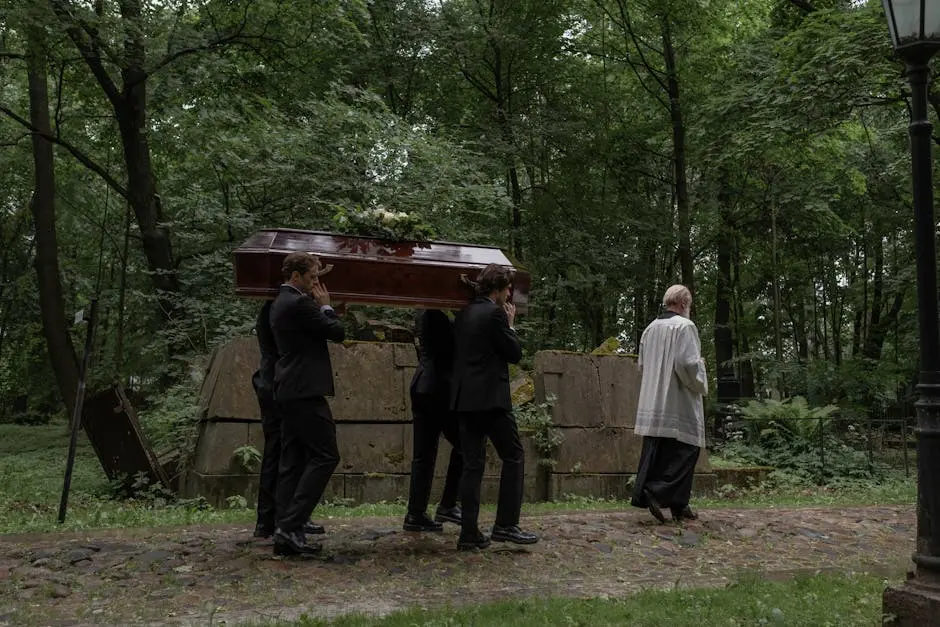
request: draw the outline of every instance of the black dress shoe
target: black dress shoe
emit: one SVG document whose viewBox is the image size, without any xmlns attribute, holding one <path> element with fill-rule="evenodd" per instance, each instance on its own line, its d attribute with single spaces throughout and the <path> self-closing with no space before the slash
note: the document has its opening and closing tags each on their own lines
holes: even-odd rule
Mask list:
<svg viewBox="0 0 940 627">
<path fill-rule="evenodd" d="M 660 506 L 648 490 L 644 489 L 643 492 L 648 504 L 648 510 L 654 518 L 656 518 L 661 524 L 665 523 L 665 518 L 661 510 Z"/>
<path fill-rule="evenodd" d="M 257 524 L 252 537 L 259 538 L 270 538 L 274 533 L 274 528 L 261 524 Z"/>
<path fill-rule="evenodd" d="M 673 509 L 672 514 L 674 521 L 691 520 L 698 520 L 698 514 L 693 511 L 688 505 L 686 507 L 680 510 Z"/>
<path fill-rule="evenodd" d="M 312 535 L 316 535 L 325 534 L 325 528 L 321 525 L 315 523 L 311 521 L 309 521 L 303 525 L 302 529 L 303 533 Z"/>
<path fill-rule="evenodd" d="M 502 526 L 494 525 L 491 537 L 493 541 L 502 542 L 509 542 L 517 544 L 533 544 L 539 541 L 538 536 L 532 533 L 522 531 L 518 526 Z"/>
<path fill-rule="evenodd" d="M 430 519 L 424 512 L 420 514 L 407 514 L 404 520 L 403 529 L 410 532 L 441 532 L 443 529 L 443 525 Z"/>
<path fill-rule="evenodd" d="M 279 527 L 274 533 L 274 554 L 283 556 L 292 555 L 307 555 L 316 553 L 322 550 L 322 546 L 318 543 L 307 543 L 301 531 L 284 532 Z"/>
<path fill-rule="evenodd" d="M 434 520 L 439 523 L 450 522 L 459 525 L 462 523 L 462 511 L 460 507 L 455 505 L 455 506 L 448 508 L 439 507 L 437 508 Z"/>
<path fill-rule="evenodd" d="M 459 551 L 476 550 L 486 549 L 490 544 L 490 540 L 486 535 L 479 531 L 478 531 L 473 535 L 467 535 L 461 534 L 458 540 L 457 548 Z"/>
</svg>

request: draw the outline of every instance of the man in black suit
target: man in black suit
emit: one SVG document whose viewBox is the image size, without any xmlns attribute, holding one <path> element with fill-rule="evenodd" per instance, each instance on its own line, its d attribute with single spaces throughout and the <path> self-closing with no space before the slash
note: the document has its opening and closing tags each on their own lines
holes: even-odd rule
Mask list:
<svg viewBox="0 0 940 627">
<path fill-rule="evenodd" d="M 274 336 L 270 324 L 270 311 L 273 300 L 268 300 L 263 304 L 256 322 L 256 332 L 261 356 L 259 366 L 251 379 L 259 404 L 264 442 L 264 448 L 260 472 L 260 482 L 257 503 L 257 521 L 253 537 L 268 538 L 274 534 L 276 521 L 276 491 L 281 445 L 281 421 L 274 398 L 273 391 L 275 366 L 278 356 Z M 307 521 L 302 530 L 308 534 L 321 534 L 325 532 L 323 526 Z"/>
<path fill-rule="evenodd" d="M 274 534 L 274 552 L 281 555 L 311 553 L 322 549 L 318 543 L 307 543 L 302 529 L 320 499 L 339 461 L 335 425 L 326 397 L 334 394 L 333 377 L 327 341 L 342 342 L 345 336 L 343 326 L 330 304 L 329 293 L 318 277 L 324 273 L 317 258 L 306 253 L 290 253 L 282 263 L 282 275 L 284 282 L 271 308 L 271 325 L 279 356 L 275 366 L 274 395 L 281 418 L 281 454 L 277 490 L 277 528 Z"/>
<path fill-rule="evenodd" d="M 402 527 L 407 531 L 442 531 L 444 521 L 461 525 L 461 510 L 456 504 L 462 468 L 459 438 L 459 427 L 456 417 L 450 410 L 450 391 L 453 368 L 454 342 L 452 325 L 446 314 L 439 310 L 426 310 L 418 315 L 416 324 L 419 349 L 419 361 L 410 386 L 413 420 L 413 455 L 408 510 Z M 426 515 L 441 433 L 453 445 L 441 499 L 433 520 Z"/>
<path fill-rule="evenodd" d="M 474 285 L 478 296 L 458 315 L 455 325 L 455 362 L 451 406 L 458 414 L 464 466 L 461 484 L 462 526 L 458 544 L 458 550 L 485 548 L 491 541 L 477 528 L 487 437 L 491 441 L 502 462 L 497 513 L 491 537 L 493 541 L 506 541 L 521 544 L 531 544 L 538 541 L 537 535 L 523 531 L 518 527 L 524 483 L 524 453 L 512 409 L 508 369 L 508 363 L 518 363 L 522 355 L 521 347 L 513 327 L 515 308 L 510 301 L 513 275 L 512 268 L 491 264 L 481 271 Z"/>
</svg>

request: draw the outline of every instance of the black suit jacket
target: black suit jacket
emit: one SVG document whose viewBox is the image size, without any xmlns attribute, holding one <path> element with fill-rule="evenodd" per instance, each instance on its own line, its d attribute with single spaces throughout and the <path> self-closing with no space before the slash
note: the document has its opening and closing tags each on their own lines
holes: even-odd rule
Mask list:
<svg viewBox="0 0 940 627">
<path fill-rule="evenodd" d="M 275 367 L 278 357 L 277 348 L 270 322 L 270 312 L 273 301 L 269 300 L 264 303 L 258 315 L 256 323 L 256 332 L 261 356 L 258 368 L 253 375 L 252 382 L 258 396 L 268 399 L 273 398 L 273 391 Z"/>
<path fill-rule="evenodd" d="M 495 409 L 512 410 L 509 380 L 508 364 L 520 362 L 522 354 L 521 347 L 515 332 L 509 327 L 508 318 L 502 307 L 485 298 L 478 298 L 460 312 L 455 322 L 455 358 L 451 407 L 455 411 L 485 411 Z"/>
<path fill-rule="evenodd" d="M 416 321 L 416 329 L 419 342 L 418 356 L 419 360 L 411 384 L 411 394 L 420 394 L 431 395 L 445 403 L 449 403 L 454 357 L 454 337 L 452 323 L 444 312 L 439 310 L 426 310 L 418 314 Z"/>
<path fill-rule="evenodd" d="M 345 336 L 343 325 L 333 310 L 323 311 L 312 297 L 302 293 L 288 285 L 282 285 L 279 293 L 271 307 L 270 319 L 279 357 L 276 363 L 274 377 L 274 394 L 277 401 L 286 401 L 333 395 L 334 391 L 333 377 L 327 341 L 342 342 Z"/>
</svg>

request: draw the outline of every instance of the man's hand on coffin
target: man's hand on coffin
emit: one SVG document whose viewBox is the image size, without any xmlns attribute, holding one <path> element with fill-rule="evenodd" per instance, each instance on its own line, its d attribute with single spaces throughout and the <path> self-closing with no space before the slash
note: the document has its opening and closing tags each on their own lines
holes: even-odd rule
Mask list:
<svg viewBox="0 0 940 627">
<path fill-rule="evenodd" d="M 330 305 L 330 295 L 325 285 L 319 281 L 314 284 L 310 294 L 315 300 L 320 307 Z"/>
</svg>

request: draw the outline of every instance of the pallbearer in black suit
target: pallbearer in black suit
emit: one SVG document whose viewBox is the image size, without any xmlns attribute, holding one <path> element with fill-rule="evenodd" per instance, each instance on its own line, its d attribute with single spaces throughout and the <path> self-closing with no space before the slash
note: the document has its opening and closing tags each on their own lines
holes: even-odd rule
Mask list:
<svg viewBox="0 0 940 627">
<path fill-rule="evenodd" d="M 306 542 L 303 527 L 320 499 L 339 461 L 335 426 L 326 397 L 334 394 L 333 377 L 327 341 L 341 342 L 344 338 L 344 328 L 330 304 L 329 292 L 318 278 L 330 269 L 323 270 L 317 257 L 304 253 L 290 253 L 282 263 L 282 275 L 285 281 L 271 308 L 271 323 L 278 354 L 274 377 L 274 395 L 281 418 L 281 454 L 277 491 L 277 528 L 274 535 L 275 554 L 299 554 L 320 551 L 320 544 Z"/>
<path fill-rule="evenodd" d="M 512 409 L 509 380 L 508 363 L 519 363 L 522 355 L 521 347 L 513 327 L 515 308 L 510 301 L 513 275 L 512 268 L 490 264 L 481 271 L 474 285 L 477 293 L 475 300 L 458 314 L 455 324 L 455 364 L 451 406 L 458 414 L 464 466 L 461 484 L 461 500 L 463 508 L 462 527 L 458 543 L 458 550 L 485 548 L 491 541 L 477 528 L 487 437 L 491 441 L 502 462 L 496 523 L 492 532 L 492 540 L 528 544 L 537 543 L 538 537 L 519 528 L 524 475 L 524 453 Z"/>
<path fill-rule="evenodd" d="M 461 523 L 461 510 L 456 504 L 462 470 L 458 423 L 455 415 L 450 410 L 450 396 L 454 354 L 454 339 L 452 325 L 446 314 L 439 310 L 426 310 L 418 315 L 416 324 L 419 350 L 419 362 L 410 386 L 413 418 L 413 455 L 408 510 L 403 527 L 406 531 L 441 531 L 443 522 Z M 436 462 L 439 441 L 442 434 L 453 445 L 440 503 L 433 520 L 426 513 Z"/>
<path fill-rule="evenodd" d="M 269 300 L 264 303 L 259 313 L 256 324 L 256 332 L 261 356 L 259 366 L 251 379 L 259 404 L 264 442 L 264 448 L 260 472 L 260 483 L 257 501 L 257 522 L 253 537 L 268 538 L 274 534 L 276 521 L 276 492 L 281 444 L 281 421 L 273 395 L 274 375 L 275 366 L 278 356 L 274 336 L 270 324 L 270 311 L 273 301 Z M 321 534 L 325 531 L 322 526 L 308 521 L 304 526 L 303 531 L 308 534 Z"/>
</svg>

